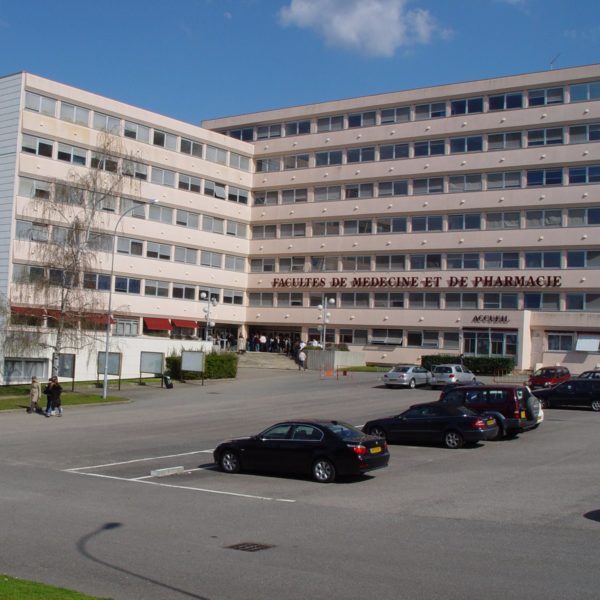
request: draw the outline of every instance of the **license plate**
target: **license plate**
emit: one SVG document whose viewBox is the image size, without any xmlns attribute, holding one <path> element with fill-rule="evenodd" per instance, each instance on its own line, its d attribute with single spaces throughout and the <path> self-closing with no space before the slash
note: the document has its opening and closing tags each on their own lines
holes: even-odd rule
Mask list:
<svg viewBox="0 0 600 600">
<path fill-rule="evenodd" d="M 526 419 L 526 411 L 522 410 L 524 411 L 521 411 L 521 417 L 522 419 Z"/>
<path fill-rule="evenodd" d="M 373 454 L 380 453 L 382 451 L 381 447 L 373 447 L 371 448 L 370 449 L 370 453 Z"/>
<path fill-rule="evenodd" d="M 494 426 L 496 422 L 495 423 L 495 419 L 491 418 L 487 420 L 487 425 L 490 426 Z"/>
</svg>

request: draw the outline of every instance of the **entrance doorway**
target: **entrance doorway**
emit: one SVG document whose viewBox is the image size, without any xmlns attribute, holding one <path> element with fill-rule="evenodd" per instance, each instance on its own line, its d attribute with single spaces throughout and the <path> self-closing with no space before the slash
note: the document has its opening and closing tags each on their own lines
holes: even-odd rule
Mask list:
<svg viewBox="0 0 600 600">
<path fill-rule="evenodd" d="M 290 354 L 295 342 L 301 340 L 301 328 L 282 328 L 266 326 L 262 328 L 253 327 L 249 329 L 249 334 L 247 342 L 247 351 L 272 352 Z"/>
</svg>

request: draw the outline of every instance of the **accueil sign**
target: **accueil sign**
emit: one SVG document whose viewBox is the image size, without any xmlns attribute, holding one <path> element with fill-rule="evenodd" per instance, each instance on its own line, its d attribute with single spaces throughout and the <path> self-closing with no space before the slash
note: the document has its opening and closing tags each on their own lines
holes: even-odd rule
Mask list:
<svg viewBox="0 0 600 600">
<path fill-rule="evenodd" d="M 434 288 L 557 288 L 562 286 L 561 275 L 522 276 L 506 275 L 498 276 L 481 275 L 472 277 L 460 276 L 451 276 L 445 278 L 441 276 L 401 276 L 329 277 L 276 277 L 272 279 L 272 287 L 277 289 L 286 288 L 345 288 L 349 289 L 362 288 L 393 288 L 397 289 Z"/>
</svg>

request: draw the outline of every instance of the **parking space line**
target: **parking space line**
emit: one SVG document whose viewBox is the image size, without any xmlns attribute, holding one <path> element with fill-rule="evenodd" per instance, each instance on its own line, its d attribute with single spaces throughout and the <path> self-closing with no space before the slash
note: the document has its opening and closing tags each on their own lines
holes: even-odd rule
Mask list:
<svg viewBox="0 0 600 600">
<path fill-rule="evenodd" d="M 215 464 L 212 465 L 204 467 L 199 467 L 190 469 L 186 469 L 181 473 L 189 473 L 197 471 L 206 470 L 215 470 L 219 467 Z M 131 478 L 131 480 L 135 481 L 139 481 L 147 479 L 151 479 L 155 477 L 156 476 L 150 475 L 146 475 L 148 476 L 144 476 L 135 478 Z"/>
</svg>

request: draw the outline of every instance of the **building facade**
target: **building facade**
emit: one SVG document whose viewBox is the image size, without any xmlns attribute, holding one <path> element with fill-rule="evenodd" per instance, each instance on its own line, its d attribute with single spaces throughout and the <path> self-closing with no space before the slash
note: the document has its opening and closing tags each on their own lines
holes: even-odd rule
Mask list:
<svg viewBox="0 0 600 600">
<path fill-rule="evenodd" d="M 53 277 L 36 269 L 33 247 L 56 242 L 60 224 L 41 221 L 34 204 L 78 172 L 98 168 L 97 147 L 107 131 L 119 141 L 127 186 L 104 210 L 95 269 L 81 281 L 98 292 L 97 312 L 105 315 L 112 294 L 112 343 L 124 357 L 124 374 L 138 374 L 141 351 L 169 352 L 200 347 L 208 329 L 213 340 L 226 347 L 262 334 L 268 338 L 323 339 L 363 352 L 367 363 L 416 362 L 427 353 L 514 357 L 519 369 L 560 363 L 577 372 L 600 364 L 600 64 L 308 105 L 207 121 L 200 128 L 26 73 L 0 78 L 0 201 L 3 233 L 0 257 L 0 288 L 10 298 L 14 323 L 36 319 L 51 330 L 52 303 L 17 293 L 30 277 Z M 5 374 L 26 373 L 35 359 L 38 368 L 47 357 L 5 356 Z M 78 374 L 80 379 L 94 371 L 97 346 Z"/>
</svg>

